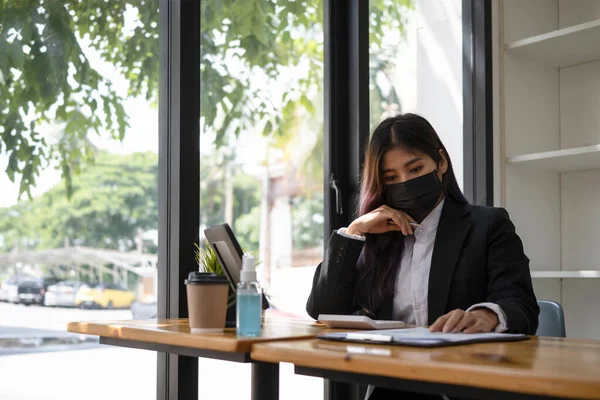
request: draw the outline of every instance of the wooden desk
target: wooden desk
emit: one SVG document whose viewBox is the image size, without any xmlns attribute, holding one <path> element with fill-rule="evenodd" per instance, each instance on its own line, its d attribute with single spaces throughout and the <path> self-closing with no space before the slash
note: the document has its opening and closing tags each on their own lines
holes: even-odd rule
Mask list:
<svg viewBox="0 0 600 400">
<path fill-rule="evenodd" d="M 333 381 L 369 384 L 403 390 L 427 393 L 441 393 L 462 398 L 497 399 L 575 398 L 600 399 L 600 341 L 534 337 L 530 340 L 521 342 L 487 343 L 452 347 L 425 349 L 394 346 L 359 344 L 325 341 L 317 339 L 254 345 L 251 355 L 252 359 L 265 362 L 287 362 L 295 364 L 296 373 L 329 379 Z"/>
<path fill-rule="evenodd" d="M 252 362 L 250 355 L 252 344 L 285 340 L 313 338 L 325 328 L 306 321 L 273 318 L 265 321 L 261 336 L 254 338 L 238 338 L 234 328 L 225 329 L 222 333 L 191 334 L 187 319 L 106 321 L 70 322 L 67 328 L 69 332 L 99 336 L 101 344 L 111 345 L 156 351 L 187 356 L 218 359 L 236 362 L 252 363 L 252 399 L 269 400 L 278 400 L 279 384 L 279 363 Z"/>
</svg>

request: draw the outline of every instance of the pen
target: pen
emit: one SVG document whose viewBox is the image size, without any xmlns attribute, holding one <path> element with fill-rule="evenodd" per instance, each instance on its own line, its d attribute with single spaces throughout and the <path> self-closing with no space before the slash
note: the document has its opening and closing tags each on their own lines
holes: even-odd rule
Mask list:
<svg viewBox="0 0 600 400">
<path fill-rule="evenodd" d="M 377 334 L 357 333 L 350 333 L 346 334 L 346 339 L 355 340 L 360 340 L 376 342 L 391 342 L 392 340 L 392 336 L 388 335 Z"/>
<path fill-rule="evenodd" d="M 412 227 L 416 228 L 420 228 L 421 226 L 421 224 L 414 222 L 410 221 L 409 223 Z M 393 220 L 389 219 L 388 220 L 389 223 L 393 223 Z"/>
</svg>

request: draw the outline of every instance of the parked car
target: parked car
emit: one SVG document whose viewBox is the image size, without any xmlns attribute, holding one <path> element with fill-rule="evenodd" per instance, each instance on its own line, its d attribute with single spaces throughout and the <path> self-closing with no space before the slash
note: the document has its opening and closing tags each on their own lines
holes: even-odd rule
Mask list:
<svg viewBox="0 0 600 400">
<path fill-rule="evenodd" d="M 105 308 L 109 309 L 116 308 L 130 308 L 135 298 L 135 294 L 124 287 L 120 285 L 110 284 L 98 284 L 98 285 L 91 287 L 86 286 L 79 289 L 76 296 L 76 304 L 83 308 Z"/>
<path fill-rule="evenodd" d="M 3 281 L 0 285 L 0 301 L 7 302 L 16 303 L 19 301 L 18 292 L 18 277 L 13 277 Z"/>
<path fill-rule="evenodd" d="M 132 318 L 137 320 L 146 319 L 153 319 L 157 318 L 157 302 L 144 302 L 134 301 L 131 306 Z"/>
<path fill-rule="evenodd" d="M 44 304 L 45 295 L 48 287 L 58 282 L 60 279 L 53 277 L 23 277 L 18 280 L 18 292 L 19 302 L 26 305 L 36 304 L 40 305 Z"/>
<path fill-rule="evenodd" d="M 49 286 L 46 292 L 44 300 L 44 306 L 51 306 L 74 307 L 78 306 L 77 299 L 77 295 L 80 290 L 89 288 L 88 285 L 82 282 L 72 281 L 62 281 L 50 286 Z"/>
</svg>

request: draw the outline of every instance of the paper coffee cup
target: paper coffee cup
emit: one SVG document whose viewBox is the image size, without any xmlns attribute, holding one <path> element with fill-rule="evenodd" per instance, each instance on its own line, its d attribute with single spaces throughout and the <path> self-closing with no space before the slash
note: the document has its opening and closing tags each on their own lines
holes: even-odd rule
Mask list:
<svg viewBox="0 0 600 400">
<path fill-rule="evenodd" d="M 189 324 L 192 333 L 220 332 L 224 330 L 226 316 L 228 295 L 229 283 L 226 277 L 212 273 L 203 273 L 195 271 L 190 273 L 185 281 L 187 293 Z"/>
</svg>

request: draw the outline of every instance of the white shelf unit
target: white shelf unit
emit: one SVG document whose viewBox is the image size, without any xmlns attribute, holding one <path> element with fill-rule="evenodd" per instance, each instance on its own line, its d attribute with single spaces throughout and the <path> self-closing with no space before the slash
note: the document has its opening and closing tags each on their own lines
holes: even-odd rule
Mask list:
<svg viewBox="0 0 600 400">
<path fill-rule="evenodd" d="M 560 68 L 568 67 L 593 61 L 600 59 L 600 19 L 596 20 L 542 34 L 512 42 L 505 46 L 506 50 L 549 66 Z"/>
<path fill-rule="evenodd" d="M 570 279 L 596 279 L 600 278 L 600 271 L 596 270 L 584 270 L 580 271 L 531 271 L 531 278 L 547 278 Z"/>
<path fill-rule="evenodd" d="M 561 173 L 600 169 L 600 145 L 590 146 L 527 154 L 509 157 L 505 158 L 507 163 L 536 169 Z"/>
<path fill-rule="evenodd" d="M 600 319 L 593 317 L 593 310 L 600 308 L 600 268 L 597 263 L 600 258 L 600 111 L 600 0 L 573 1 L 567 0 L 499 0 L 493 3 L 493 18 L 496 24 L 494 40 L 495 136 L 495 158 L 497 162 L 495 203 L 507 209 L 523 242 L 529 262 L 537 298 L 559 301 L 564 308 L 568 334 L 572 337 L 600 339 Z"/>
</svg>

